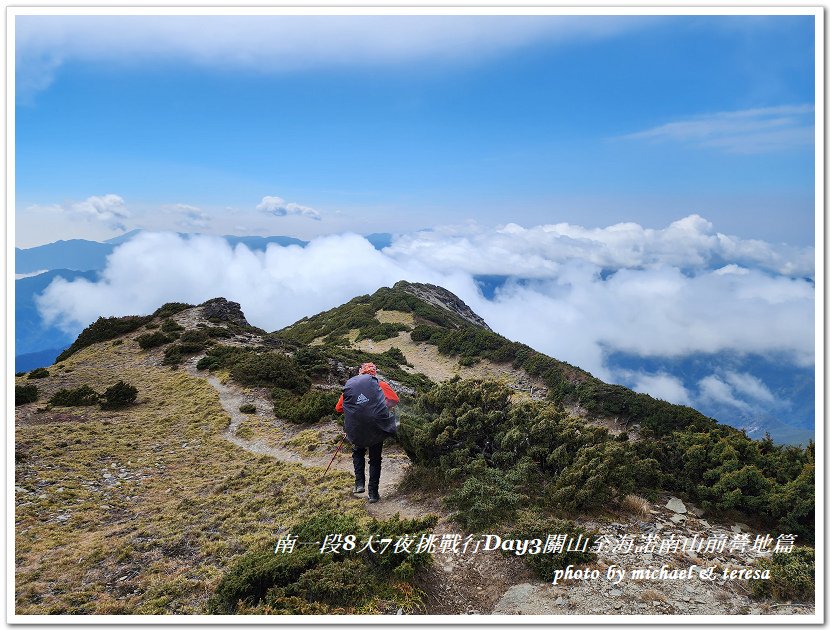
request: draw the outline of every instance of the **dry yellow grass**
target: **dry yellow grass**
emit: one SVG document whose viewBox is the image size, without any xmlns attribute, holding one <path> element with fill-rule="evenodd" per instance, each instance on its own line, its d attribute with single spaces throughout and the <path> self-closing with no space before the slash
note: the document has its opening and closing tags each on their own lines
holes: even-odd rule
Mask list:
<svg viewBox="0 0 830 630">
<path fill-rule="evenodd" d="M 375 318 L 382 323 L 398 323 L 410 326 L 415 326 L 415 321 L 413 313 L 406 312 L 380 309 L 375 314 Z"/>
<path fill-rule="evenodd" d="M 184 371 L 152 366 L 132 342 L 98 344 L 75 354 L 37 383 L 44 395 L 39 402 L 16 409 L 15 609 L 18 614 L 145 614 L 200 613 L 225 567 L 242 553 L 275 540 L 280 529 L 325 508 L 367 517 L 361 502 L 342 490 L 350 484 L 350 476 L 333 470 L 321 483 L 319 470 L 247 453 L 221 437 L 229 423 L 214 389 L 204 380 L 187 375 Z M 43 399 L 58 389 L 87 383 L 99 390 L 122 378 L 139 388 L 138 404 L 124 411 L 102 411 L 96 407 L 44 409 Z"/>
<path fill-rule="evenodd" d="M 642 497 L 628 493 L 622 500 L 620 505 L 623 510 L 632 514 L 640 518 L 645 518 L 649 516 L 651 508 L 649 501 Z"/>
</svg>

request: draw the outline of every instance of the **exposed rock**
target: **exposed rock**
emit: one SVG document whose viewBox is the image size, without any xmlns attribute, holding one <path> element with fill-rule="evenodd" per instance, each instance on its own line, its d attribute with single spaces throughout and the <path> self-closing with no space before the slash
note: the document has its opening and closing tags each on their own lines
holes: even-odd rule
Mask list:
<svg viewBox="0 0 830 630">
<path fill-rule="evenodd" d="M 683 514 L 687 513 L 687 509 L 683 502 L 678 498 L 672 496 L 665 507 L 670 510 L 674 512 L 679 514 Z"/>
<path fill-rule="evenodd" d="M 209 320 L 216 320 L 233 323 L 244 326 L 250 326 L 243 313 L 240 304 L 236 302 L 232 302 L 220 297 L 205 301 L 201 306 L 203 317 Z"/>
<path fill-rule="evenodd" d="M 491 331 L 491 329 L 482 318 L 478 315 L 456 295 L 440 286 L 423 283 L 412 283 L 405 281 L 398 281 L 393 288 L 405 291 L 428 303 L 445 309 L 461 317 L 471 323 Z"/>
<path fill-rule="evenodd" d="M 674 523 L 677 524 L 684 522 L 686 520 L 686 516 L 681 514 L 674 514 L 676 515 L 672 516 L 670 520 Z"/>
</svg>

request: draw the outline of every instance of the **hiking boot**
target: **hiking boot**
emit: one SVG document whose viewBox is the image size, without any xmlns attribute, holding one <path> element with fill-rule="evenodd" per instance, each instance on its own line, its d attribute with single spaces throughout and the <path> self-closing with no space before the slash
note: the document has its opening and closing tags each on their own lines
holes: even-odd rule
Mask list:
<svg viewBox="0 0 830 630">
<path fill-rule="evenodd" d="M 368 503 L 375 503 L 379 501 L 380 497 L 377 488 L 371 488 L 370 486 L 368 493 Z"/>
<path fill-rule="evenodd" d="M 353 493 L 357 494 L 358 493 L 363 493 L 365 490 L 365 481 L 361 480 L 356 480 L 354 486 Z"/>
</svg>

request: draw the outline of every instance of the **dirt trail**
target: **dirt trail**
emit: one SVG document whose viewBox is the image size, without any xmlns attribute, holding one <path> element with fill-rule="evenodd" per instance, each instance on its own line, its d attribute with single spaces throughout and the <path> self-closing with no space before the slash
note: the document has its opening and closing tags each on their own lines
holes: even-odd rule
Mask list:
<svg viewBox="0 0 830 630">
<path fill-rule="evenodd" d="M 503 595 L 512 585 L 533 578 L 521 563 L 494 554 L 470 555 L 447 553 L 435 553 L 433 565 L 423 577 L 420 584 L 426 595 L 424 614 L 489 614 Z M 239 411 L 240 405 L 253 403 L 260 415 L 273 417 L 271 403 L 262 396 L 254 396 L 235 385 L 222 383 L 217 377 L 196 370 L 197 356 L 185 364 L 188 373 L 195 377 L 205 379 L 218 393 L 221 405 L 230 418 L 230 424 L 223 435 L 231 443 L 251 453 L 268 456 L 283 462 L 319 468 L 322 475 L 331 458 L 332 452 L 329 448 L 319 454 L 305 454 L 258 439 L 249 440 L 237 435 L 238 428 L 249 416 Z M 430 513 L 439 514 L 439 521 L 433 531 L 438 535 L 455 533 L 459 531 L 438 504 L 411 499 L 398 492 L 397 488 L 409 464 L 408 458 L 397 444 L 388 442 L 384 446 L 382 472 L 379 490 L 382 500 L 373 504 L 365 503 L 367 512 L 379 520 L 389 518 L 397 513 L 404 518 L 418 518 Z M 352 473 L 352 464 L 347 443 L 332 465 L 333 469 Z M 296 431 L 296 427 L 274 418 L 275 426 L 289 434 Z"/>
</svg>

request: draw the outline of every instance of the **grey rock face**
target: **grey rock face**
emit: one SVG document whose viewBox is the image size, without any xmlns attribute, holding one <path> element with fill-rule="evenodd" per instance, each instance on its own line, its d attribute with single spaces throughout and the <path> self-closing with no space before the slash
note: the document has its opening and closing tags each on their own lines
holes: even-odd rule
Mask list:
<svg viewBox="0 0 830 630">
<path fill-rule="evenodd" d="M 244 326 L 250 325 L 246 319 L 239 303 L 230 301 L 222 297 L 209 300 L 205 302 L 201 305 L 203 317 L 209 320 L 213 319 L 216 320 L 229 322 Z"/>
</svg>

